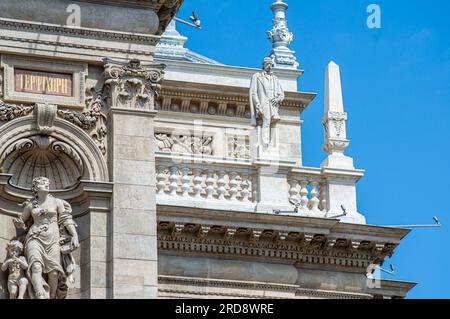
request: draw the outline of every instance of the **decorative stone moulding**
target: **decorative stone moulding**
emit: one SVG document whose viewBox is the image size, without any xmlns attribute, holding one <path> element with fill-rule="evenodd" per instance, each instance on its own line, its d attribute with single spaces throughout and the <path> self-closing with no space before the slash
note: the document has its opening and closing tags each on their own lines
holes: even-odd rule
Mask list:
<svg viewBox="0 0 450 319">
<path fill-rule="evenodd" d="M 165 111 L 179 112 L 210 115 L 243 118 L 250 118 L 250 112 L 247 105 L 248 101 L 243 99 L 231 102 L 225 101 L 219 101 L 215 99 L 207 100 L 203 100 L 209 96 L 197 96 L 192 98 L 184 98 L 179 96 L 174 92 L 169 92 L 163 90 L 161 94 L 162 97 L 158 99 L 156 106 L 158 110 Z M 168 94 L 173 95 L 173 97 L 167 97 Z"/>
<path fill-rule="evenodd" d="M 324 290 L 301 288 L 297 285 L 285 284 L 277 284 L 262 282 L 248 281 L 230 280 L 176 276 L 158 275 L 159 289 L 159 296 L 165 298 L 243 298 L 248 299 L 255 298 L 286 299 L 297 298 L 342 299 L 373 299 L 373 294 L 363 293 L 334 292 L 329 290 Z"/>
<path fill-rule="evenodd" d="M 336 267 L 354 268 L 364 272 L 370 264 L 382 264 L 386 256 L 391 256 L 397 244 L 393 243 L 374 240 L 365 240 L 353 238 L 337 237 L 325 234 L 300 231 L 290 231 L 273 228 L 259 228 L 232 226 L 216 224 L 187 223 L 182 221 L 174 222 L 167 220 L 162 215 L 158 224 L 158 249 L 173 254 L 206 255 L 216 256 L 221 255 L 231 258 L 260 258 L 264 256 L 265 260 L 303 264 L 330 264 Z"/>
<path fill-rule="evenodd" d="M 217 116 L 242 119 L 250 119 L 251 115 L 249 103 L 249 98 L 248 89 L 244 88 L 233 88 L 218 86 L 206 86 L 200 90 L 198 87 L 187 87 L 185 83 L 178 82 L 164 81 L 159 95 L 156 100 L 155 109 L 165 112 L 179 112 L 211 116 Z M 314 94 L 302 93 L 286 92 L 285 100 L 280 105 L 281 108 L 292 108 L 302 112 L 314 97 Z"/>
</svg>

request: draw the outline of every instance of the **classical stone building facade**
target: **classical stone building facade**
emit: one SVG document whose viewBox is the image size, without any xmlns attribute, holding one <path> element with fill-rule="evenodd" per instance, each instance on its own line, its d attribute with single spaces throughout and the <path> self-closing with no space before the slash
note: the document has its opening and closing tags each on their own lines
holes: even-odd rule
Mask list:
<svg viewBox="0 0 450 319">
<path fill-rule="evenodd" d="M 36 177 L 44 176 L 49 179 L 52 195 L 66 203 L 60 215 L 70 213 L 77 227 L 79 245 L 69 249 L 75 265 L 73 280 L 67 283 L 66 298 L 150 298 L 207 297 L 292 298 L 402 298 L 415 284 L 403 282 L 367 279 L 371 266 L 382 264 L 409 230 L 368 225 L 356 206 L 356 184 L 363 174 L 344 153 L 349 142 L 345 131 L 347 115 L 344 111 L 338 65 L 330 62 L 325 75 L 324 150 L 327 156 L 320 168 L 302 166 L 301 139 L 302 113 L 316 95 L 298 91 L 297 81 L 302 74 L 289 43 L 293 40 L 285 21 L 286 4 L 278 0 L 271 6 L 275 16 L 273 28 L 268 33 L 273 49 L 266 70 L 226 66 L 183 47 L 187 39 L 178 33 L 172 20 L 183 0 L 25 0 L 18 2 L 0 0 L 0 263 L 5 265 L 22 242 L 27 260 L 30 233 L 14 227 L 31 197 L 35 207 L 46 206 L 31 189 Z M 283 91 L 275 99 L 271 87 L 262 80 L 259 94 L 250 90 L 252 76 L 258 72 L 270 83 L 278 83 Z M 8 298 L 8 270 L 0 274 L 0 298 Z M 265 128 L 271 145 L 261 143 Z M 265 93 L 268 105 L 254 97 Z M 23 267 L 32 287 L 31 270 Z M 44 209 L 36 212 L 44 217 L 50 212 Z M 43 279 L 50 280 L 44 270 Z"/>
</svg>

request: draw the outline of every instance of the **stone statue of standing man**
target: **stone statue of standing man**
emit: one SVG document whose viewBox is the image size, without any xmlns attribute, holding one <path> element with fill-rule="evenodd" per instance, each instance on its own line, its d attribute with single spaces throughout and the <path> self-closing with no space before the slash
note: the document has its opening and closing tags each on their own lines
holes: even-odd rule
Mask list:
<svg viewBox="0 0 450 319">
<path fill-rule="evenodd" d="M 259 137 L 259 144 L 263 146 L 263 149 L 267 150 L 270 145 L 271 139 L 271 128 L 272 124 L 278 122 L 280 119 L 278 110 L 281 103 L 284 99 L 284 92 L 278 79 L 273 73 L 274 62 L 271 58 L 266 57 L 263 62 L 262 66 L 263 70 L 253 75 L 251 82 L 249 99 L 251 115 L 251 124 L 254 126 L 261 127 L 261 133 Z"/>
</svg>

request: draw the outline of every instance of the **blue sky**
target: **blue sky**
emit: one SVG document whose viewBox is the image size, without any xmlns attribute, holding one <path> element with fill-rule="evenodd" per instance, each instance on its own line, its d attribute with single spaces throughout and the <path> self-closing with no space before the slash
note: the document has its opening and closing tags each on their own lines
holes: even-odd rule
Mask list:
<svg viewBox="0 0 450 319">
<path fill-rule="evenodd" d="M 303 113 L 303 162 L 305 166 L 319 166 L 324 157 L 320 148 L 323 141 L 321 118 L 323 110 L 323 93 L 324 69 L 331 59 L 341 66 L 345 110 L 348 114 L 347 133 L 351 143 L 346 153 L 354 158 L 356 167 L 366 170 L 366 175 L 358 184 L 358 207 L 370 224 L 385 225 L 432 223 L 432 215 L 438 215 L 445 227 L 438 229 L 415 229 L 405 238 L 391 260 L 387 259 L 385 267 L 390 263 L 395 264 L 396 276 L 388 279 L 418 282 L 418 286 L 411 291 L 409 298 L 450 298 L 450 203 L 450 18 L 450 1 L 446 0 L 344 0 L 285 0 L 290 5 L 287 15 L 290 30 L 294 33 L 293 49 L 305 73 L 299 81 L 300 91 L 317 92 L 318 96 Z M 272 15 L 269 9 L 272 0 L 186 0 L 177 17 L 186 19 L 194 9 L 198 11 L 203 27 L 202 32 L 179 24 L 177 30 L 190 38 L 186 46 L 195 51 L 229 65 L 259 67 L 262 58 L 268 54 L 270 47 L 265 32 L 271 28 Z M 372 3 L 378 4 L 382 11 L 382 29 L 368 29 L 366 7 Z"/>
</svg>

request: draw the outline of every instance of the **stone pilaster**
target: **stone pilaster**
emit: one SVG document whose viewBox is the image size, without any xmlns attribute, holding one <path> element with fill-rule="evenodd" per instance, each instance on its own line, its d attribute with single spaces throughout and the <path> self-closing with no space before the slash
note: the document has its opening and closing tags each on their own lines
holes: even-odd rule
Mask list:
<svg viewBox="0 0 450 319">
<path fill-rule="evenodd" d="M 111 298 L 112 290 L 111 270 L 110 245 L 111 235 L 110 230 L 111 220 L 110 207 L 113 188 L 111 183 L 100 182 L 82 181 L 80 185 L 83 194 L 87 199 L 83 206 L 88 212 L 77 218 L 81 246 L 79 263 L 80 271 L 75 273 L 80 275 L 80 280 L 79 295 L 68 296 L 68 298 L 78 298 L 101 299 Z"/>
<path fill-rule="evenodd" d="M 112 219 L 112 298 L 157 298 L 157 253 L 156 222 L 154 132 L 153 122 L 156 114 L 154 107 L 154 99 L 163 75 L 164 65 L 152 65 L 144 66 L 137 60 L 132 60 L 128 64 L 123 65 L 107 60 L 105 64 L 105 81 L 110 108 L 111 149 L 111 174 L 114 184 Z"/>
</svg>

